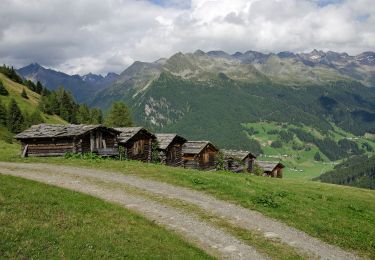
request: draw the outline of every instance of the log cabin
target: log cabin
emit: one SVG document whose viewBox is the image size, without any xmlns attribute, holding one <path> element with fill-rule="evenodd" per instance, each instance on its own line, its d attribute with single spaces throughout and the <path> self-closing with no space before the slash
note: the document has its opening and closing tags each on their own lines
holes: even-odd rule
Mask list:
<svg viewBox="0 0 375 260">
<path fill-rule="evenodd" d="M 38 124 L 40 125 L 35 125 L 16 135 L 15 138 L 21 142 L 22 148 L 22 157 L 33 156 L 62 156 L 68 153 L 96 153 L 103 156 L 118 156 L 117 141 L 118 131 L 112 128 L 108 128 L 101 125 L 78 125 L 70 124 L 66 125 L 50 124 Z"/>
<path fill-rule="evenodd" d="M 237 172 L 252 172 L 253 170 L 253 164 L 256 157 L 251 153 L 247 151 L 237 150 L 226 150 L 222 149 L 221 151 L 223 154 L 224 159 L 225 163 L 225 169 L 230 171 Z"/>
<path fill-rule="evenodd" d="M 183 164 L 185 168 L 189 168 L 203 170 L 208 170 L 216 168 L 216 157 L 219 150 L 212 143 L 208 141 L 189 141 L 184 144 L 182 149 L 183 157 Z"/>
<path fill-rule="evenodd" d="M 185 144 L 187 140 L 184 138 L 176 134 L 163 134 L 159 133 L 155 135 L 158 143 L 159 159 L 162 164 L 167 164 L 165 165 L 177 167 L 178 166 L 182 166 L 183 162 L 182 153 L 182 148 L 183 144 Z"/>
<path fill-rule="evenodd" d="M 262 168 L 264 172 L 263 175 L 264 176 L 275 178 L 282 178 L 283 176 L 283 172 L 282 172 L 285 167 L 282 163 L 277 162 L 261 161 L 256 161 L 255 163 L 261 168 Z"/>
<path fill-rule="evenodd" d="M 150 162 L 152 153 L 152 143 L 156 139 L 155 135 L 150 132 L 142 127 L 124 127 L 122 128 L 114 128 L 121 133 L 118 138 L 118 145 L 123 148 L 123 152 L 126 159 L 143 161 L 144 162 Z"/>
</svg>

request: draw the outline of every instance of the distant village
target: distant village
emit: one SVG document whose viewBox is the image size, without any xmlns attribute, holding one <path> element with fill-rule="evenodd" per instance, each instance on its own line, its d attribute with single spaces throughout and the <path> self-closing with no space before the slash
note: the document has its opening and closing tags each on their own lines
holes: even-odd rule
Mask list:
<svg viewBox="0 0 375 260">
<path fill-rule="evenodd" d="M 271 177 L 282 178 L 284 165 L 278 162 L 259 161 L 250 151 L 243 151 L 219 149 L 216 145 L 209 141 L 192 141 L 176 134 L 162 133 L 153 133 L 142 127 L 128 127 L 116 128 L 106 127 L 102 125 L 74 125 L 41 124 L 34 125 L 14 137 L 22 143 L 22 157 L 35 156 L 63 156 L 69 153 L 75 153 L 79 154 L 90 153 L 94 153 L 103 157 L 114 157 L 122 159 L 137 160 L 150 163 L 156 152 L 157 161 L 168 166 L 179 167 L 202 170 L 214 170 L 219 169 L 226 170 L 238 173 L 254 173 L 255 169 L 262 171 L 260 175 Z"/>
</svg>

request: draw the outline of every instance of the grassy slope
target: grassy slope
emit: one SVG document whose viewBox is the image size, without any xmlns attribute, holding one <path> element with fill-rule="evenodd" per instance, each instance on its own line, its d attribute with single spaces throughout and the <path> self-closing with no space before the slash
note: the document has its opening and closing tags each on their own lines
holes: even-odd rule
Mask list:
<svg viewBox="0 0 375 260">
<path fill-rule="evenodd" d="M 12 97 L 14 98 L 19 106 L 23 112 L 27 111 L 29 113 L 33 112 L 37 108 L 40 97 L 40 95 L 28 89 L 24 86 L 20 84 L 14 82 L 8 78 L 4 75 L 0 73 L 0 79 L 9 93 L 9 96 L 0 96 L 0 100 L 7 105 Z M 53 115 L 49 115 L 43 114 L 43 117 L 46 123 L 67 123 L 57 116 Z M 29 98 L 30 99 L 25 99 L 21 97 L 21 93 L 24 88 Z"/>
<path fill-rule="evenodd" d="M 280 160 L 288 166 L 284 169 L 285 177 L 288 178 L 311 179 L 320 175 L 325 172 L 331 170 L 336 162 L 330 162 L 319 149 L 315 144 L 307 144 L 312 149 L 308 151 L 303 150 L 297 151 L 292 149 L 292 142 L 301 145 L 305 144 L 295 136 L 293 141 L 287 144 L 283 143 L 283 148 L 274 148 L 270 146 L 271 142 L 279 139 L 278 135 L 271 135 L 266 132 L 273 130 L 288 130 L 275 123 L 269 122 L 261 122 L 259 123 L 249 123 L 242 125 L 246 128 L 253 128 L 259 132 L 251 137 L 260 142 L 265 155 L 259 157 L 260 160 L 278 161 Z M 333 126 L 335 131 L 330 131 L 331 138 L 333 138 L 336 142 L 341 139 L 346 138 L 350 138 L 354 141 L 361 147 L 362 143 L 366 142 L 371 144 L 375 149 L 375 143 L 372 139 L 363 137 L 357 137 L 350 133 L 344 131 L 336 126 Z M 312 134 L 317 137 L 321 137 L 321 134 L 315 129 L 307 127 L 302 127 L 303 130 Z M 320 152 L 321 156 L 324 158 L 324 162 L 318 162 L 313 159 L 316 152 Z M 288 128 L 301 128 L 299 126 L 288 124 Z"/>
<path fill-rule="evenodd" d="M 210 257 L 200 250 L 190 245 L 174 234 L 170 233 L 147 220 L 120 207 L 86 195 L 14 177 L 0 175 L 0 234 L 0 256 L 7 258 L 55 258 L 76 259 L 80 258 L 89 259 L 105 258 L 156 259 L 209 259 Z"/>
<path fill-rule="evenodd" d="M 354 188 L 327 184 L 298 179 L 275 179 L 222 172 L 203 172 L 143 163 L 132 161 L 123 161 L 101 160 L 97 161 L 57 158 L 37 158 L 19 159 L 19 148 L 15 145 L 4 146 L 1 142 L 0 160 L 31 162 L 45 162 L 69 165 L 99 168 L 106 170 L 115 170 L 127 174 L 133 174 L 140 176 L 191 188 L 203 191 L 222 199 L 234 202 L 248 208 L 257 210 L 268 216 L 277 219 L 306 232 L 325 241 L 370 257 L 375 258 L 375 200 L 375 191 Z"/>
</svg>

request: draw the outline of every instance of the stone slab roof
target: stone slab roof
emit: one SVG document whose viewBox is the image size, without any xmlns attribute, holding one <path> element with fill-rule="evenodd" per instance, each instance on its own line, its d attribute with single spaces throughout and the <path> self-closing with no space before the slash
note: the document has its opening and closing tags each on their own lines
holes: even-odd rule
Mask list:
<svg viewBox="0 0 375 260">
<path fill-rule="evenodd" d="M 221 149 L 221 151 L 223 154 L 225 159 L 231 159 L 229 158 L 240 160 L 242 161 L 243 160 L 247 157 L 249 156 L 251 158 L 257 158 L 253 154 L 248 151 L 237 150 L 233 150 Z"/>
<path fill-rule="evenodd" d="M 258 159 L 255 163 L 265 171 L 273 171 L 275 168 L 276 167 L 278 166 L 282 168 L 286 167 L 282 164 L 278 162 L 262 161 L 258 161 Z"/>
<path fill-rule="evenodd" d="M 112 128 L 108 128 L 101 125 L 82 125 L 84 124 L 79 125 L 69 124 L 65 125 L 55 124 L 40 124 L 38 125 L 34 125 L 24 131 L 20 133 L 15 136 L 16 139 L 44 138 L 68 137 L 75 136 L 79 136 L 84 134 L 92 130 L 99 128 L 103 128 L 113 132 L 118 133 L 119 132 Z"/>
<path fill-rule="evenodd" d="M 156 136 L 159 146 L 159 149 L 164 150 L 168 148 L 173 142 L 174 141 L 176 141 L 182 144 L 183 142 L 184 144 L 187 140 L 184 138 L 176 134 L 162 133 L 158 133 L 154 135 Z"/>
<path fill-rule="evenodd" d="M 182 152 L 184 154 L 199 154 L 207 145 L 211 145 L 214 149 L 219 150 L 209 141 L 188 141 L 183 145 Z"/>
<path fill-rule="evenodd" d="M 155 136 L 150 132 L 146 129 L 142 127 L 123 127 L 119 128 L 116 128 L 114 129 L 120 132 L 118 139 L 120 143 L 125 143 L 127 142 L 133 137 L 137 134 L 142 131 L 148 134 L 152 137 L 155 138 Z"/>
</svg>

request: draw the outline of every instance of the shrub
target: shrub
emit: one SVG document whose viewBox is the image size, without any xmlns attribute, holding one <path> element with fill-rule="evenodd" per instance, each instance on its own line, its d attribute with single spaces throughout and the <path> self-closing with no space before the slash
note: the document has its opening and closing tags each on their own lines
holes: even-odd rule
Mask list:
<svg viewBox="0 0 375 260">
<path fill-rule="evenodd" d="M 0 95 L 4 96 L 8 96 L 9 94 L 9 93 L 5 87 L 4 86 L 1 80 L 0 82 Z"/>
<path fill-rule="evenodd" d="M 271 147 L 274 148 L 282 148 L 283 145 L 281 141 L 279 140 L 275 140 L 277 141 L 272 142 Z"/>
<path fill-rule="evenodd" d="M 29 99 L 25 90 L 26 89 L 23 89 L 21 95 L 21 97 L 25 99 Z"/>
</svg>

